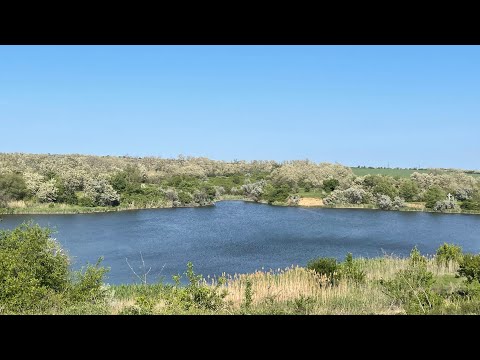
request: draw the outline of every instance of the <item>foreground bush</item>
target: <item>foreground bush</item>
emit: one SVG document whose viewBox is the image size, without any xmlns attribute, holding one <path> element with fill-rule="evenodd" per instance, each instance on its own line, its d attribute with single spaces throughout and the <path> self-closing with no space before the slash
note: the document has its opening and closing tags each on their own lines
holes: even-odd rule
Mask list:
<svg viewBox="0 0 480 360">
<path fill-rule="evenodd" d="M 408 268 L 404 270 L 400 270 L 391 280 L 381 280 L 380 284 L 383 288 L 384 293 L 392 299 L 394 304 L 398 305 L 403 307 L 407 314 L 426 314 L 432 312 L 440 301 L 439 296 L 433 291 L 432 287 L 435 281 L 433 273 L 427 270 L 427 261 L 415 247 L 410 254 L 410 259 Z"/>
<path fill-rule="evenodd" d="M 460 263 L 460 267 L 458 271 L 459 276 L 463 276 L 467 278 L 467 282 L 471 283 L 476 281 L 476 282 L 480 283 L 480 255 L 465 254 L 462 261 Z"/>
<path fill-rule="evenodd" d="M 318 274 L 324 276 L 329 280 L 330 284 L 335 285 L 339 278 L 339 266 L 335 258 L 325 258 L 319 257 L 308 262 L 307 267 L 308 269 L 313 270 Z"/>
<path fill-rule="evenodd" d="M 462 247 L 452 244 L 445 243 L 437 249 L 436 256 L 435 258 L 438 264 L 444 264 L 446 267 L 451 262 L 461 263 L 463 256 Z"/>
<path fill-rule="evenodd" d="M 50 309 L 63 306 L 68 303 L 95 298 L 99 298 L 99 285 L 103 283 L 103 276 L 106 270 L 98 266 L 94 267 L 89 267 L 73 276 L 69 268 L 69 258 L 56 240 L 51 237 L 51 230 L 32 224 L 23 224 L 12 231 L 0 231 L 0 313 L 40 313 Z"/>
</svg>

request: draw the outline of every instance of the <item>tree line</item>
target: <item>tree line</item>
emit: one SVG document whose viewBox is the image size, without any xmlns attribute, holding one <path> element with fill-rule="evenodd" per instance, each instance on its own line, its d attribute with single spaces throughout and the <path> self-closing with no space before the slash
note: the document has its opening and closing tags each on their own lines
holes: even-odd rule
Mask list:
<svg viewBox="0 0 480 360">
<path fill-rule="evenodd" d="M 397 210 L 405 207 L 408 202 L 424 203 L 426 208 L 439 211 L 480 210 L 480 178 L 469 175 L 462 171 L 441 171 L 434 169 L 427 173 L 414 172 L 408 179 L 383 175 L 356 176 L 349 167 L 338 164 L 312 162 L 308 160 L 288 161 L 281 163 L 273 161 L 239 161 L 229 162 L 180 156 L 176 159 L 73 155 L 41 155 L 16 153 L 12 154 L 0 154 L 0 208 L 18 207 L 18 201 L 28 205 L 37 204 L 63 204 L 86 207 L 108 207 L 125 206 L 140 207 L 201 206 L 208 205 L 227 195 L 276 204 L 297 204 L 300 194 L 314 193 L 321 197 L 327 206 L 369 204 L 385 210 Z"/>
</svg>

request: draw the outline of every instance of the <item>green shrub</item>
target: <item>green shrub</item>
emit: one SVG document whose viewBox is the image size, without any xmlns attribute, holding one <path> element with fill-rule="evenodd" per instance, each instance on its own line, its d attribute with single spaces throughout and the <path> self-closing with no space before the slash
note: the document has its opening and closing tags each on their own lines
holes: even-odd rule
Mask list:
<svg viewBox="0 0 480 360">
<path fill-rule="evenodd" d="M 243 305 L 246 310 L 250 309 L 251 306 L 253 302 L 253 298 L 252 281 L 251 279 L 247 277 L 245 287 L 245 298 L 244 303 Z"/>
<path fill-rule="evenodd" d="M 472 283 L 472 282 L 476 281 L 480 283 L 480 254 L 476 255 L 470 254 L 465 254 L 461 262 L 460 263 L 460 267 L 458 271 L 458 275 L 462 277 L 466 277 L 468 283 Z"/>
<path fill-rule="evenodd" d="M 184 191 L 180 191 L 179 193 L 178 191 L 178 197 L 180 202 L 185 205 L 185 204 L 189 204 L 192 203 L 193 199 L 192 195 L 189 193 Z"/>
<path fill-rule="evenodd" d="M 95 206 L 94 202 L 91 198 L 85 197 L 80 197 L 78 200 L 78 205 L 85 207 L 93 207 Z"/>
<path fill-rule="evenodd" d="M 0 176 L 0 199 L 4 198 L 4 202 L 11 200 L 20 200 L 24 198 L 27 194 L 27 188 L 24 180 L 21 174 L 5 174 Z"/>
<path fill-rule="evenodd" d="M 64 203 L 72 205 L 76 205 L 78 204 L 78 200 L 77 196 L 75 192 L 71 187 L 67 187 L 62 179 L 58 178 L 60 179 L 57 179 L 57 188 L 58 190 L 56 200 L 57 203 Z"/>
<path fill-rule="evenodd" d="M 0 232 L 0 313 L 42 313 L 64 308 L 68 305 L 73 306 L 83 303 L 91 304 L 103 299 L 107 292 L 102 280 L 107 270 L 99 266 L 101 260 L 94 266 L 88 266 L 83 270 L 71 274 L 69 270 L 69 259 L 56 240 L 51 238 L 51 231 L 29 223 L 24 224 L 13 230 Z"/>
<path fill-rule="evenodd" d="M 465 210 L 480 210 L 480 201 L 477 201 L 473 199 L 466 199 L 468 200 L 464 200 L 461 205 L 461 208 Z"/>
<path fill-rule="evenodd" d="M 455 262 L 460 263 L 463 257 L 462 247 L 452 244 L 445 243 L 437 249 L 436 256 L 435 258 L 438 265 L 444 264 L 447 266 L 451 261 Z"/>
<path fill-rule="evenodd" d="M 437 186 L 432 186 L 434 187 L 429 188 L 427 192 L 425 193 L 424 198 L 426 208 L 432 209 L 438 201 L 440 201 L 445 200 L 446 194 L 441 188 Z"/>
<path fill-rule="evenodd" d="M 271 204 L 275 202 L 285 202 L 289 196 L 291 191 L 291 187 L 287 185 L 275 186 L 268 184 L 265 188 L 264 193 L 262 197 L 265 201 L 266 199 L 269 204 Z"/>
<path fill-rule="evenodd" d="M 6 312 L 22 313 L 34 311 L 43 311 L 48 304 L 49 299 L 58 298 L 69 286 L 69 261 L 68 257 L 57 242 L 51 238 L 51 231 L 32 224 L 23 224 L 14 230 L 0 232 L 0 307 Z"/>
<path fill-rule="evenodd" d="M 102 256 L 95 265 L 87 264 L 87 266 L 78 271 L 74 272 L 72 275 L 72 283 L 69 290 L 71 300 L 75 302 L 98 302 L 104 300 L 104 299 L 108 292 L 108 288 L 104 284 L 104 279 L 105 275 L 109 270 L 100 266 L 100 265 L 103 260 Z"/>
<path fill-rule="evenodd" d="M 307 263 L 307 268 L 316 272 L 316 273 L 326 277 L 331 285 L 335 285 L 339 278 L 339 266 L 335 258 L 326 258 L 320 257 L 315 259 L 311 260 Z"/>
<path fill-rule="evenodd" d="M 170 303 L 177 303 L 186 310 L 193 308 L 215 311 L 221 309 L 224 304 L 224 299 L 227 294 L 226 290 L 221 290 L 221 286 L 225 283 L 225 279 L 223 277 L 219 278 L 215 286 L 210 286 L 206 285 L 202 275 L 197 275 L 193 269 L 193 265 L 190 261 L 187 265 L 187 271 L 184 273 L 188 281 L 188 285 L 184 287 L 180 286 L 181 275 L 172 276 L 175 283 L 174 290 L 170 299 Z"/>
<path fill-rule="evenodd" d="M 365 271 L 361 270 L 360 265 L 357 261 L 354 260 L 352 254 L 348 253 L 345 260 L 341 265 L 340 270 L 340 277 L 351 281 L 358 284 L 365 282 L 366 275 Z"/>
<path fill-rule="evenodd" d="M 381 176 L 372 190 L 372 193 L 376 195 L 377 194 L 386 195 L 390 197 L 392 199 L 398 196 L 398 191 L 394 185 L 392 183 L 392 178 Z"/>
<path fill-rule="evenodd" d="M 400 305 L 409 314 L 426 314 L 434 311 L 436 307 L 442 303 L 440 296 L 435 293 L 432 288 L 435 281 L 432 272 L 427 271 L 427 265 L 426 260 L 415 246 L 410 255 L 410 259 L 408 268 L 404 270 L 400 270 L 391 280 L 380 280 L 380 284 L 384 293 L 388 296 L 392 298 L 394 304 Z"/>
<path fill-rule="evenodd" d="M 339 183 L 340 182 L 336 179 L 328 179 L 323 181 L 323 189 L 327 192 L 332 192 L 338 187 Z"/>
<path fill-rule="evenodd" d="M 405 199 L 407 201 L 413 201 L 419 193 L 419 189 L 417 184 L 410 179 L 404 179 L 401 184 L 399 189 L 399 193 L 401 197 Z"/>
</svg>

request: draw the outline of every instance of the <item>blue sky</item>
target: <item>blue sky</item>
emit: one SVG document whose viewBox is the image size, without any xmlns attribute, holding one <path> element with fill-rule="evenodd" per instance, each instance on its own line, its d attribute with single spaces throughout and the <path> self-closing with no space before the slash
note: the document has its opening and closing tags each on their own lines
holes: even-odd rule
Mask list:
<svg viewBox="0 0 480 360">
<path fill-rule="evenodd" d="M 0 152 L 61 153 L 175 157 L 180 154 L 225 160 L 242 159 L 270 159 L 279 161 L 295 159 L 335 162 L 353 166 L 447 167 L 480 169 L 480 46 L 0 46 Z"/>
</svg>

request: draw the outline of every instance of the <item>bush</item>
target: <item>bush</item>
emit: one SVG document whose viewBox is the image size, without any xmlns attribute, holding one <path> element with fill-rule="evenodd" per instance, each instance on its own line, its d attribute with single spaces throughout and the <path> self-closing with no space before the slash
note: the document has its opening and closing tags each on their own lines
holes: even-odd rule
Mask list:
<svg viewBox="0 0 480 360">
<path fill-rule="evenodd" d="M 78 199 L 76 194 L 73 188 L 69 187 L 67 187 L 64 181 L 60 179 L 60 180 L 57 181 L 57 186 L 58 190 L 56 200 L 56 202 L 60 203 L 64 203 L 72 205 L 77 205 L 78 203 Z"/>
<path fill-rule="evenodd" d="M 392 298 L 394 303 L 403 307 L 408 314 L 426 314 L 434 311 L 435 307 L 441 304 L 441 298 L 431 289 L 435 281 L 432 272 L 427 271 L 427 264 L 426 260 L 415 246 L 410 255 L 410 259 L 408 268 L 404 270 L 400 270 L 392 280 L 381 280 L 380 283 L 385 294 Z"/>
<path fill-rule="evenodd" d="M 476 201 L 472 199 L 468 199 L 462 202 L 464 203 L 461 204 L 461 208 L 465 210 L 480 210 L 480 201 Z"/>
<path fill-rule="evenodd" d="M 173 295 L 173 301 L 179 301 L 180 305 L 186 310 L 193 308 L 216 311 L 220 309 L 224 304 L 224 298 L 226 297 L 227 293 L 225 289 L 221 290 L 221 286 L 225 283 L 225 279 L 223 277 L 219 278 L 216 286 L 207 286 L 202 276 L 195 273 L 193 269 L 193 265 L 190 261 L 187 265 L 187 271 L 184 273 L 189 283 L 186 287 L 181 287 L 180 282 L 181 276 L 179 275 L 173 277 L 175 284 Z"/>
<path fill-rule="evenodd" d="M 267 200 L 268 203 L 271 204 L 275 202 L 286 202 L 290 194 L 291 190 L 290 186 L 286 185 L 282 185 L 278 187 L 271 185 L 267 185 L 264 190 L 264 194 L 262 196 L 263 199 Z"/>
<path fill-rule="evenodd" d="M 340 274 L 341 278 L 350 280 L 357 284 L 363 283 L 366 277 L 366 273 L 360 268 L 360 264 L 354 260 L 352 254 L 348 253 L 345 259 L 345 262 L 341 264 L 340 270 Z"/>
<path fill-rule="evenodd" d="M 94 207 L 95 205 L 93 200 L 87 197 L 80 197 L 78 200 L 78 205 L 85 207 Z"/>
<path fill-rule="evenodd" d="M 401 184 L 399 189 L 399 193 L 401 197 L 402 197 L 407 201 L 414 201 L 418 195 L 419 193 L 419 189 L 417 184 L 411 180 L 409 179 L 405 179 Z"/>
<path fill-rule="evenodd" d="M 372 191 L 373 194 L 378 194 L 385 195 L 392 199 L 398 196 L 398 191 L 392 183 L 393 178 L 382 177 L 380 179 L 373 188 Z"/>
<path fill-rule="evenodd" d="M 454 209 L 458 209 L 458 207 L 454 201 L 448 200 L 445 200 L 441 201 L 437 201 L 433 207 L 432 209 L 435 211 L 444 212 L 447 210 Z"/>
<path fill-rule="evenodd" d="M 105 275 L 109 270 L 103 267 L 99 267 L 104 258 L 100 258 L 95 265 L 87 264 L 87 266 L 78 271 L 74 272 L 72 276 L 72 282 L 69 293 L 72 301 L 77 302 L 97 302 L 104 299 L 108 291 L 108 287 L 104 285 L 104 279 Z"/>
<path fill-rule="evenodd" d="M 32 224 L 23 224 L 14 230 L 0 232 L 0 313 L 38 313 L 47 312 L 70 303 L 98 301 L 106 294 L 103 282 L 103 277 L 106 272 L 104 268 L 99 267 L 100 261 L 94 266 L 88 266 L 85 271 L 76 272 L 72 275 L 69 270 L 69 259 L 56 240 L 51 238 L 51 231 Z"/>
<path fill-rule="evenodd" d="M 123 171 L 118 172 L 111 177 L 110 183 L 115 191 L 122 193 L 131 194 L 137 194 L 141 192 L 141 184 L 144 180 L 140 171 L 138 167 L 128 165 Z"/>
<path fill-rule="evenodd" d="M 21 174 L 6 174 L 4 175 L 0 175 L 0 199 L 3 198 L 5 202 L 11 200 L 19 200 L 24 199 L 27 194 L 27 189 L 26 184 Z"/>
<path fill-rule="evenodd" d="M 311 260 L 307 263 L 307 268 L 314 271 L 318 274 L 326 277 L 331 285 L 335 285 L 339 278 L 339 266 L 335 258 L 325 258 L 319 257 L 319 258 Z"/>
<path fill-rule="evenodd" d="M 478 255 L 469 254 L 465 254 L 461 262 L 460 263 L 460 267 L 458 271 L 458 275 L 462 277 L 466 277 L 468 283 L 472 283 L 472 282 L 476 281 L 480 283 L 480 254 Z"/>
<path fill-rule="evenodd" d="M 0 308 L 3 307 L 3 311 L 18 313 L 30 312 L 34 310 L 40 311 L 44 310 L 45 300 L 54 297 L 67 289 L 69 284 L 69 261 L 68 257 L 61 248 L 57 241 L 51 238 L 51 230 L 41 228 L 37 225 L 24 224 L 11 231 L 0 231 Z"/>
<path fill-rule="evenodd" d="M 391 198 L 387 195 L 383 195 L 377 194 L 377 205 L 380 209 L 385 210 L 391 210 L 392 208 L 392 202 Z"/>
<path fill-rule="evenodd" d="M 189 193 L 184 191 L 180 191 L 178 194 L 178 198 L 182 205 L 184 205 L 189 204 L 193 202 L 193 196 Z"/>
<path fill-rule="evenodd" d="M 437 186 L 432 186 L 434 187 L 429 188 L 427 192 L 425 193 L 424 198 L 426 208 L 432 209 L 436 205 L 437 201 L 441 201 L 445 200 L 446 194 L 441 188 Z"/>
<path fill-rule="evenodd" d="M 323 181 L 323 189 L 327 192 L 331 192 L 335 190 L 338 186 L 339 185 L 339 181 L 336 179 L 329 179 Z"/>
<path fill-rule="evenodd" d="M 460 263 L 463 258 L 463 254 L 462 249 L 460 246 L 452 244 L 445 243 L 437 249 L 435 258 L 438 265 L 444 264 L 446 267 L 451 262 L 455 262 Z"/>
</svg>

